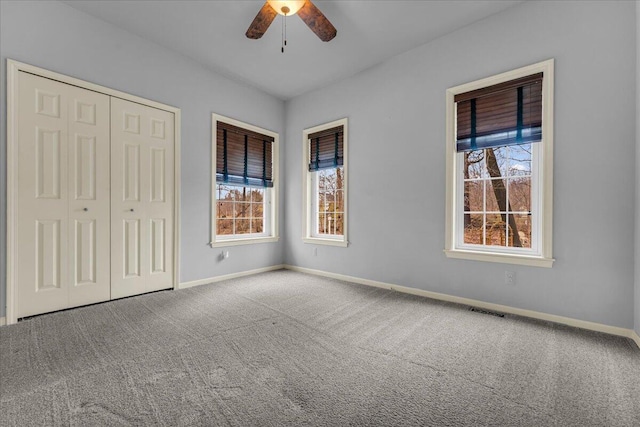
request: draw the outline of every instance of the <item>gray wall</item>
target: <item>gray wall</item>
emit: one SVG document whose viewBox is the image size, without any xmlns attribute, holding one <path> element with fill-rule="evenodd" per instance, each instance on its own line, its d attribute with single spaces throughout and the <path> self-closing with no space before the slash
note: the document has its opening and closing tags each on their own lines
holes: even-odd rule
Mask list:
<svg viewBox="0 0 640 427">
<path fill-rule="evenodd" d="M 222 262 L 216 258 L 221 249 L 212 249 L 206 245 L 210 240 L 210 173 L 211 113 L 216 112 L 278 132 L 284 148 L 284 103 L 255 89 L 234 82 L 214 74 L 182 56 L 58 2 L 10 2 L 2 0 L 0 4 L 0 51 L 1 67 L 0 104 L 2 108 L 0 138 L 0 248 L 0 317 L 5 315 L 6 178 L 6 58 L 14 59 L 136 95 L 182 108 L 181 243 L 181 281 L 189 281 L 258 268 L 283 263 L 283 242 L 230 248 L 230 258 Z"/>
<path fill-rule="evenodd" d="M 286 234 L 285 261 L 290 264 L 360 277 L 631 329 L 634 323 L 634 230 L 635 148 L 635 78 L 635 6 L 633 2 L 526 2 L 413 50 L 348 79 L 286 102 L 286 131 L 288 138 L 286 161 Z M 550 269 L 449 259 L 443 254 L 445 230 L 445 89 L 460 84 L 550 58 L 556 58 L 555 102 L 554 266 Z M 319 246 L 317 256 L 313 256 L 313 246 L 301 242 L 301 136 L 304 128 L 343 117 L 349 117 L 349 248 Z M 516 271 L 516 286 L 504 285 L 504 270 Z"/>
<path fill-rule="evenodd" d="M 635 263 L 635 312 L 635 331 L 640 336 L 640 168 L 637 166 L 640 165 L 640 1 L 636 1 L 636 120 L 636 210 L 636 214 Z"/>
</svg>

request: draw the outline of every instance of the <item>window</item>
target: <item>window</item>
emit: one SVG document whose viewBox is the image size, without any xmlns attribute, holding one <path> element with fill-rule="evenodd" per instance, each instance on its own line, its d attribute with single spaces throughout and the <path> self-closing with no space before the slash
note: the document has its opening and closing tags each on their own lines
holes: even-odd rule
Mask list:
<svg viewBox="0 0 640 427">
<path fill-rule="evenodd" d="M 278 134 L 264 129 L 214 114 L 212 120 L 213 145 L 212 150 L 212 163 L 215 167 L 212 201 L 212 232 L 211 245 L 215 246 L 278 241 L 276 212 L 277 188 L 277 171 Z"/>
<path fill-rule="evenodd" d="M 303 238 L 304 242 L 341 246 L 347 246 L 347 118 L 304 130 L 303 135 L 304 148 L 303 153 L 304 183 L 304 223 Z"/>
<path fill-rule="evenodd" d="M 445 252 L 448 257 L 548 267 L 552 265 L 552 173 L 553 147 L 553 59 L 447 90 L 447 227 Z"/>
</svg>

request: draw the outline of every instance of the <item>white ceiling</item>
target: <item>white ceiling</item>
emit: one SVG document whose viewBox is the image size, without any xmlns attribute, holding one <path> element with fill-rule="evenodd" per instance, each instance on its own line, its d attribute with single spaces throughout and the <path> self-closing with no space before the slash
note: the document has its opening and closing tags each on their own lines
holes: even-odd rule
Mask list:
<svg viewBox="0 0 640 427">
<path fill-rule="evenodd" d="M 287 19 L 288 45 L 283 55 L 280 51 L 281 41 L 281 16 L 277 17 L 265 35 L 260 40 L 251 40 L 245 37 L 245 32 L 262 5 L 264 1 L 242 0 L 121 1 L 113 0 L 67 0 L 66 4 L 182 54 L 218 73 L 258 88 L 281 99 L 285 100 L 360 72 L 391 57 L 406 51 L 512 6 L 520 1 L 493 0 L 361 1 L 340 0 L 328 1 L 317 0 L 313 2 L 337 28 L 337 37 L 328 43 L 321 42 L 296 15 Z"/>
</svg>

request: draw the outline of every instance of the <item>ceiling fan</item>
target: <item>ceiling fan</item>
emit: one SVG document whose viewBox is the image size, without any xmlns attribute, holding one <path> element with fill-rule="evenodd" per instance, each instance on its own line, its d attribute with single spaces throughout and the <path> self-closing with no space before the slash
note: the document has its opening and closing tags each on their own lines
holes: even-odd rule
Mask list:
<svg viewBox="0 0 640 427">
<path fill-rule="evenodd" d="M 293 15 L 297 13 L 309 28 L 323 41 L 327 42 L 333 39 L 337 34 L 337 30 L 319 9 L 309 0 L 280 1 L 268 0 L 264 4 L 256 16 L 246 32 L 246 36 L 251 39 L 258 39 L 262 37 L 269 27 L 278 13 L 285 17 Z M 286 38 L 283 42 L 283 50 L 286 43 Z"/>
</svg>

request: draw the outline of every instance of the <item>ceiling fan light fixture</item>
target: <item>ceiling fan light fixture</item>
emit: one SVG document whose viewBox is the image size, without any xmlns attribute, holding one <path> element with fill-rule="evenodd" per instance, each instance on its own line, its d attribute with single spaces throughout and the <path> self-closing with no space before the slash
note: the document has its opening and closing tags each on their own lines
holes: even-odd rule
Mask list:
<svg viewBox="0 0 640 427">
<path fill-rule="evenodd" d="M 311 0 L 291 0 L 287 1 L 279 0 L 267 0 L 262 7 L 250 25 L 245 34 L 249 39 L 260 39 L 265 33 L 277 15 L 280 14 L 286 16 L 297 14 L 301 19 L 323 42 L 328 42 L 337 36 L 337 30 L 320 10 L 315 6 Z M 286 43 L 286 19 L 283 19 L 283 50 Z"/>
<path fill-rule="evenodd" d="M 305 2 L 305 0 L 267 0 L 269 4 L 278 14 L 286 16 L 290 16 L 295 14 L 301 9 Z"/>
</svg>

